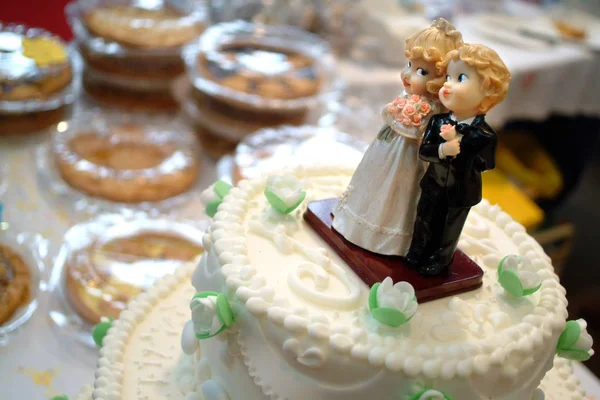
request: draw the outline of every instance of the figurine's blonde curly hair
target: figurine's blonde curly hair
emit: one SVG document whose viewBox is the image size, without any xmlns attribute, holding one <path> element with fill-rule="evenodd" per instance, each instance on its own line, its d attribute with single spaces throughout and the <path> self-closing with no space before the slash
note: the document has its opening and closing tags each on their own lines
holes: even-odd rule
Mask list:
<svg viewBox="0 0 600 400">
<path fill-rule="evenodd" d="M 505 98 L 508 91 L 509 84 L 511 77 L 509 70 L 496 52 L 488 47 L 480 44 L 465 44 L 458 49 L 449 52 L 444 59 L 438 66 L 439 71 L 437 72 L 445 75 L 445 71 L 450 61 L 462 60 L 462 61 L 476 70 L 481 80 L 481 90 L 485 95 L 478 112 L 486 113 Z"/>
<path fill-rule="evenodd" d="M 458 48 L 463 45 L 462 34 L 449 22 L 442 18 L 438 18 L 429 27 L 413 35 L 406 40 L 405 55 L 410 61 L 421 58 L 428 62 L 433 62 L 437 64 L 442 62 L 447 53 Z M 440 75 L 437 67 L 435 71 L 430 71 L 438 74 L 438 77 L 431 80 L 426 84 L 427 91 L 432 94 L 437 94 L 445 81 L 444 74 Z"/>
</svg>

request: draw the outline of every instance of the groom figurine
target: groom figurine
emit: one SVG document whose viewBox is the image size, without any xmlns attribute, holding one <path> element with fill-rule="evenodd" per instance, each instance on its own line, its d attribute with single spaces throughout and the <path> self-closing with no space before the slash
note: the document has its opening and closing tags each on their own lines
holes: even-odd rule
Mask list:
<svg viewBox="0 0 600 400">
<path fill-rule="evenodd" d="M 496 134 L 485 121 L 485 113 L 503 100 L 506 95 L 511 74 L 496 52 L 483 45 L 464 44 L 461 48 L 449 52 L 439 67 L 446 70 L 446 81 L 439 92 L 440 102 L 451 112 L 432 116 L 419 149 L 419 156 L 430 164 L 420 184 L 422 191 L 417 208 L 417 216 L 410 248 L 405 257 L 407 263 L 424 275 L 437 275 L 445 271 L 452 262 L 461 232 L 471 207 L 480 202 L 482 194 L 481 172 L 495 168 Z"/>
</svg>

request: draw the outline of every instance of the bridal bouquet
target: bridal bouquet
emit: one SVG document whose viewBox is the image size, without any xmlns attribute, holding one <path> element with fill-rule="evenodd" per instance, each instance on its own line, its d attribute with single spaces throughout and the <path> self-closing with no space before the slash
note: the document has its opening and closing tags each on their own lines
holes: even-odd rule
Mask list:
<svg viewBox="0 0 600 400">
<path fill-rule="evenodd" d="M 408 97 L 398 96 L 392 103 L 388 104 L 388 109 L 390 113 L 396 121 L 407 126 L 420 126 L 425 116 L 430 112 L 432 108 L 425 98 L 414 94 Z"/>
</svg>

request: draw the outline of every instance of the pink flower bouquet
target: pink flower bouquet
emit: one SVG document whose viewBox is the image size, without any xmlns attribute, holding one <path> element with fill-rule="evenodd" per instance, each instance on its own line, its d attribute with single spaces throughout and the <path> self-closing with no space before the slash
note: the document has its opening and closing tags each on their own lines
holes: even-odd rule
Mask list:
<svg viewBox="0 0 600 400">
<path fill-rule="evenodd" d="M 407 98 L 398 96 L 392 103 L 388 104 L 388 109 L 396 121 L 403 124 L 408 127 L 411 126 L 420 126 L 427 115 L 431 112 L 432 108 L 425 98 L 414 94 Z"/>
</svg>

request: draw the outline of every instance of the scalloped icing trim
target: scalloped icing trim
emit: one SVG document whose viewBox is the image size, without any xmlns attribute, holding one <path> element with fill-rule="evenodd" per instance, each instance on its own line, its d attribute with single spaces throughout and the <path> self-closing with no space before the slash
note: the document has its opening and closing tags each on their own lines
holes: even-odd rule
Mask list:
<svg viewBox="0 0 600 400">
<path fill-rule="evenodd" d="M 330 349 L 345 354 L 358 361 L 366 360 L 375 368 L 384 366 L 392 371 L 403 371 L 410 377 L 422 375 L 429 379 L 441 378 L 450 379 L 455 376 L 466 377 L 476 374 L 485 375 L 492 365 L 502 367 L 502 373 L 505 377 L 516 378 L 522 369 L 528 368 L 534 359 L 525 357 L 519 368 L 506 362 L 515 351 L 523 355 L 542 347 L 554 347 L 550 342 L 556 332 L 563 331 L 567 316 L 565 291 L 560 284 L 547 257 L 537 242 L 525 233 L 525 229 L 497 206 L 491 206 L 486 200 L 479 204 L 474 211 L 497 225 L 510 238 L 521 254 L 534 258 L 533 262 L 544 266 L 541 270 L 542 286 L 538 305 L 521 322 L 490 337 L 475 340 L 465 345 L 454 344 L 430 346 L 423 344 L 417 346 L 412 353 L 402 354 L 396 351 L 390 352 L 381 345 L 370 343 L 366 344 L 351 335 L 332 332 L 326 321 L 320 321 L 317 316 L 296 316 L 294 311 L 274 304 L 272 291 L 265 287 L 267 281 L 249 264 L 242 223 L 251 199 L 262 192 L 266 184 L 266 178 L 249 181 L 243 181 L 225 198 L 216 215 L 210 231 L 204 238 L 205 249 L 210 252 L 213 247 L 228 290 L 236 295 L 252 315 L 258 318 L 266 317 L 274 324 L 284 328 L 293 336 L 299 334 L 309 334 L 328 339 Z M 332 177 L 336 174 L 352 175 L 353 168 L 312 166 L 297 169 L 295 173 L 300 178 Z M 462 240 L 463 246 L 477 246 L 481 244 Z M 378 343 L 383 344 L 384 338 L 375 333 Z M 489 260 L 484 257 L 484 263 L 497 262 L 494 257 Z M 433 357 L 443 352 L 445 358 Z M 501 348 L 491 343 L 504 343 Z"/>
<path fill-rule="evenodd" d="M 173 274 L 167 275 L 157 282 L 148 292 L 142 293 L 129 303 L 128 308 L 120 314 L 119 318 L 114 321 L 103 342 L 103 346 L 99 351 L 100 356 L 97 367 L 92 395 L 93 400 L 108 400 L 121 399 L 124 371 L 123 359 L 125 348 L 136 324 L 144 320 L 152 309 L 160 300 L 169 296 L 176 287 L 189 279 L 196 267 L 196 263 L 187 263 L 178 268 Z"/>
</svg>

